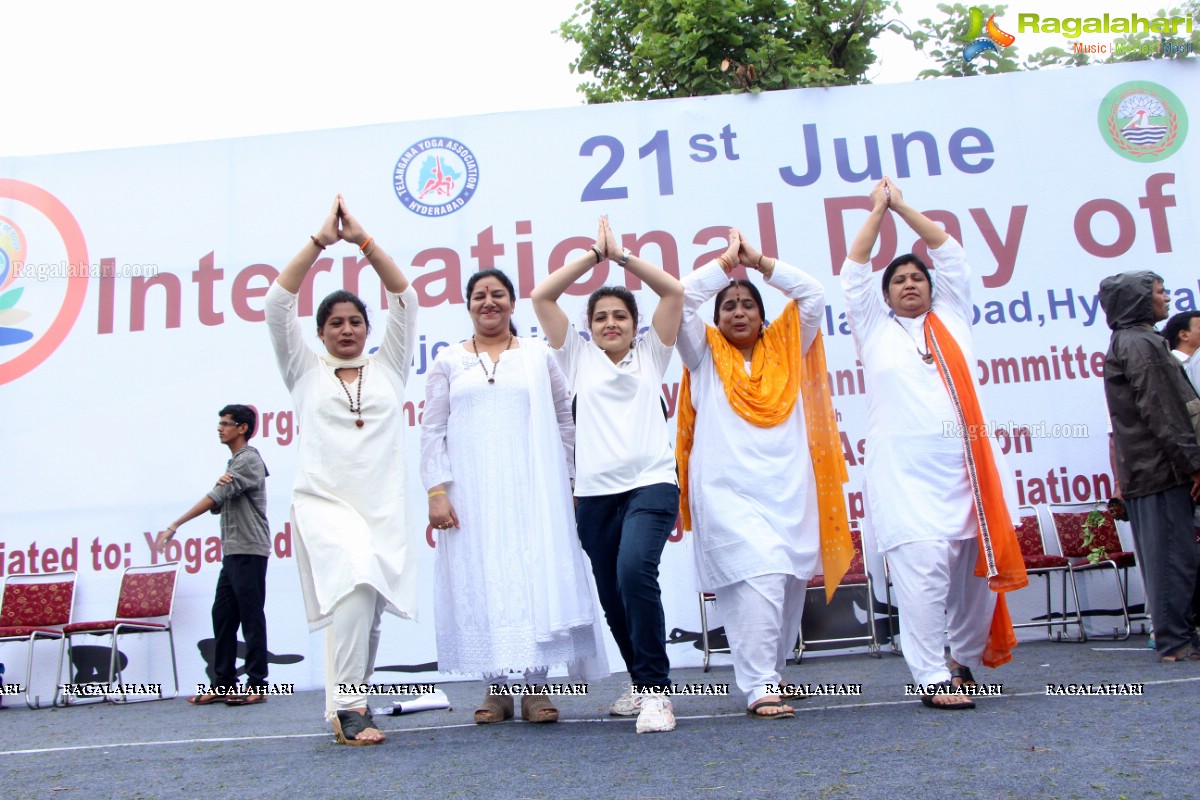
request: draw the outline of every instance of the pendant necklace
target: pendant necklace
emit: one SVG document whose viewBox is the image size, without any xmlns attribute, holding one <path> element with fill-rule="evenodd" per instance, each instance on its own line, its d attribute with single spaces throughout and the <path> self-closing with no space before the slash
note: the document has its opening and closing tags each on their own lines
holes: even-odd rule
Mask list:
<svg viewBox="0 0 1200 800">
<path fill-rule="evenodd" d="M 351 396 L 347 386 L 335 368 L 335 376 L 339 381 L 347 397 L 350 410 L 353 413 L 357 413 L 358 417 L 355 421 L 355 427 L 362 428 L 365 424 L 362 418 L 362 411 L 361 392 L 363 381 L 363 366 L 358 367 L 357 393 L 357 403 Z"/>
<path fill-rule="evenodd" d="M 473 334 L 472 339 L 472 346 L 478 362 L 488 380 L 489 384 L 495 384 L 495 373 L 500 362 L 499 356 L 493 364 L 491 372 L 489 373 L 478 351 L 475 337 Z M 511 332 L 508 341 L 504 350 L 507 351 L 511 346 L 513 339 Z"/>
<path fill-rule="evenodd" d="M 915 338 L 912 334 L 897 318 L 893 316 L 893 320 L 901 327 L 913 342 L 915 350 L 925 364 L 931 364 L 935 361 L 932 352 L 922 351 L 916 342 Z"/>
</svg>

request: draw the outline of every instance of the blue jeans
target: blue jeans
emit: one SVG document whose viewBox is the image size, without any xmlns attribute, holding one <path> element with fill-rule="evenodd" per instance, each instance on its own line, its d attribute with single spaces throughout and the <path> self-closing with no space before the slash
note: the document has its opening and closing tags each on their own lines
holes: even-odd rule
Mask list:
<svg viewBox="0 0 1200 800">
<path fill-rule="evenodd" d="M 660 483 L 613 495 L 578 497 L 576 508 L 577 528 L 581 543 L 591 562 L 600 600 L 610 629 L 619 648 L 635 689 L 662 688 L 670 685 L 664 616 L 658 579 L 658 569 L 664 547 L 675 524 L 680 490 L 673 484 Z"/>
</svg>

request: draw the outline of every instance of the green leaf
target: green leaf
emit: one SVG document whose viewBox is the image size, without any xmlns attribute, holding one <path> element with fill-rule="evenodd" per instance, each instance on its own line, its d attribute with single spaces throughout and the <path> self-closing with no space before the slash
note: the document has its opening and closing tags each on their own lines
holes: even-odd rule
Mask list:
<svg viewBox="0 0 1200 800">
<path fill-rule="evenodd" d="M 24 287 L 18 287 L 0 295 L 0 311 L 11 308 L 16 305 L 24 290 Z"/>
</svg>

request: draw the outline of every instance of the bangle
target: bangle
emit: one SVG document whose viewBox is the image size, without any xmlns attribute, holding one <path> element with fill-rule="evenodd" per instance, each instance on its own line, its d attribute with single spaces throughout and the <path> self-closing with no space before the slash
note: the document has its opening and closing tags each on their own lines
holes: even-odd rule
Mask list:
<svg viewBox="0 0 1200 800">
<path fill-rule="evenodd" d="M 436 490 L 428 492 L 427 498 L 431 498 L 437 495 L 445 495 L 448 493 L 444 490 Z"/>
<path fill-rule="evenodd" d="M 733 265 L 728 262 L 724 254 L 721 254 L 717 259 L 720 264 L 725 272 L 728 273 L 732 271 Z"/>
<path fill-rule="evenodd" d="M 373 237 L 369 236 L 367 238 L 360 247 L 360 251 L 366 256 L 366 250 L 369 245 L 374 241 Z"/>
<path fill-rule="evenodd" d="M 590 249 L 596 256 L 596 263 L 597 265 L 603 261 L 604 259 L 603 255 L 599 249 L 594 245 Z"/>
<path fill-rule="evenodd" d="M 173 526 L 167 526 L 166 530 L 173 534 L 177 531 L 177 530 L 176 526 L 171 525 Z"/>
<path fill-rule="evenodd" d="M 319 250 L 323 251 L 327 247 L 324 245 L 322 245 L 315 235 L 310 235 L 310 238 L 314 245 L 318 247 Z"/>
</svg>

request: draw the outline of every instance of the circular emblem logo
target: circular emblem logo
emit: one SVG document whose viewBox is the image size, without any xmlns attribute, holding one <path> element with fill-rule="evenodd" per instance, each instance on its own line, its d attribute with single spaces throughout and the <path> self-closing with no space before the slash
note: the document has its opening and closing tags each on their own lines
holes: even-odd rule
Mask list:
<svg viewBox="0 0 1200 800">
<path fill-rule="evenodd" d="M 1182 102 L 1165 87 L 1150 82 L 1136 81 L 1119 85 L 1107 94 L 1099 106 L 1098 119 L 1101 135 L 1113 150 L 1124 157 L 1137 162 L 1156 162 L 1168 158 L 1180 148 L 1187 135 L 1187 114 Z"/>
<path fill-rule="evenodd" d="M 442 217 L 460 210 L 471 198 L 478 185 L 478 165 L 474 154 L 462 143 L 450 138 L 432 137 L 420 141 L 407 148 L 397 162 L 394 172 L 394 188 L 401 203 L 411 212 L 428 217 Z"/>
<path fill-rule="evenodd" d="M 87 266 L 88 255 L 82 231 L 69 209 L 54 196 L 37 186 L 13 179 L 0 179 L 0 199 L 15 201 L 5 205 L 27 230 L 33 231 L 33 241 L 28 240 L 17 222 L 7 217 L 0 217 L 0 384 L 12 382 L 34 369 L 49 357 L 66 338 L 80 313 L 87 291 L 88 269 L 57 279 L 45 279 L 39 272 L 26 269 L 32 243 L 49 259 Z"/>
</svg>

